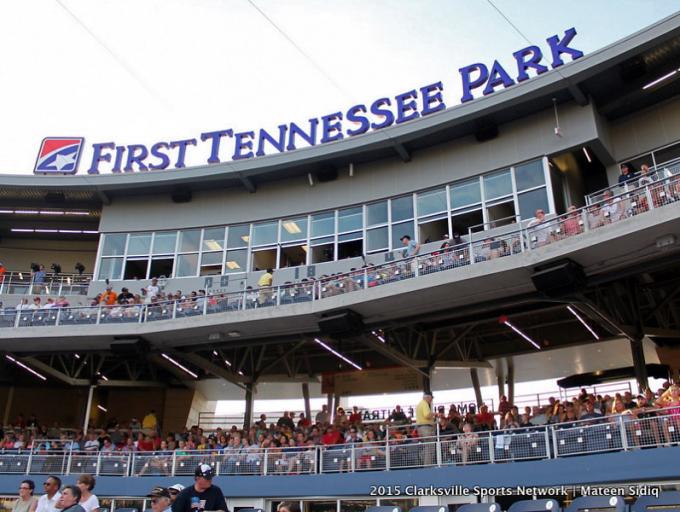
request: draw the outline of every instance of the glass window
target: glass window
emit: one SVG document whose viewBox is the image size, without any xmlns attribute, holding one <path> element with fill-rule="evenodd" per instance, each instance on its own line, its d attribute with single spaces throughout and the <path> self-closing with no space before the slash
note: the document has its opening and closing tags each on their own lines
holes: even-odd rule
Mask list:
<svg viewBox="0 0 680 512">
<path fill-rule="evenodd" d="M 100 262 L 97 279 L 102 280 L 108 279 L 115 280 L 121 279 L 122 268 L 123 258 L 102 258 Z"/>
<path fill-rule="evenodd" d="M 365 499 L 367 500 L 340 500 L 340 512 L 365 512 L 368 508 L 376 505 L 376 500 Z"/>
<path fill-rule="evenodd" d="M 414 232 L 414 221 L 411 221 L 392 225 L 392 248 L 396 249 L 403 246 L 402 245 L 401 239 L 404 235 L 408 235 L 412 240 L 416 240 Z"/>
<path fill-rule="evenodd" d="M 222 257 L 223 253 L 221 252 L 203 252 L 201 258 L 201 265 L 221 265 L 222 261 Z"/>
<path fill-rule="evenodd" d="M 392 222 L 413 218 L 413 199 L 411 195 L 390 200 L 391 204 Z"/>
<path fill-rule="evenodd" d="M 536 187 L 545 184 L 545 178 L 543 166 L 541 160 L 537 160 L 515 167 L 515 176 L 516 186 L 518 191 Z"/>
<path fill-rule="evenodd" d="M 240 250 L 231 250 L 227 251 L 226 258 L 226 262 L 224 272 L 229 273 L 245 272 L 247 267 L 247 251 L 245 248 Z"/>
<path fill-rule="evenodd" d="M 128 255 L 138 255 L 149 254 L 150 250 L 151 237 L 151 233 L 134 233 L 130 234 L 128 244 Z"/>
<path fill-rule="evenodd" d="M 473 179 L 450 185 L 451 208 L 455 209 L 466 206 L 476 204 L 481 202 L 480 182 L 478 178 Z"/>
<path fill-rule="evenodd" d="M 198 258 L 198 254 L 183 254 L 177 256 L 176 273 L 176 277 L 182 277 L 193 276 L 197 275 Z"/>
<path fill-rule="evenodd" d="M 250 239 L 250 226 L 247 224 L 245 225 L 230 226 L 228 229 L 228 239 L 227 246 L 230 248 L 247 247 Z"/>
<path fill-rule="evenodd" d="M 483 176 L 484 184 L 485 199 L 489 200 L 507 195 L 512 194 L 512 184 L 510 170 L 508 169 L 502 171 Z"/>
<path fill-rule="evenodd" d="M 447 211 L 446 189 L 439 189 L 437 190 L 429 191 L 417 194 L 417 212 L 419 217 L 441 212 Z"/>
<path fill-rule="evenodd" d="M 357 230 L 361 230 L 363 226 L 363 211 L 362 207 L 354 207 L 356 208 L 351 208 L 339 210 L 338 215 L 338 232 L 344 232 Z"/>
<path fill-rule="evenodd" d="M 219 251 L 224 249 L 225 231 L 225 227 L 220 227 L 218 228 L 208 228 L 204 229 L 202 247 L 202 251 Z"/>
<path fill-rule="evenodd" d="M 307 240 L 307 217 L 299 217 L 301 218 L 283 220 L 281 226 L 281 241 L 283 242 L 299 240 Z"/>
<path fill-rule="evenodd" d="M 361 230 L 356 232 L 346 233 L 338 235 L 338 242 L 348 241 L 355 240 L 359 240 L 362 238 L 362 234 Z"/>
<path fill-rule="evenodd" d="M 102 250 L 102 256 L 120 256 L 124 254 L 126 238 L 128 234 L 106 234 L 104 237 L 104 242 Z"/>
<path fill-rule="evenodd" d="M 654 152 L 654 158 L 658 166 L 659 165 L 664 164 L 675 159 L 680 158 L 680 142 L 671 146 L 658 150 Z M 651 166 L 652 164 L 651 158 L 648 158 L 645 163 Z"/>
<path fill-rule="evenodd" d="M 537 209 L 542 209 L 547 213 L 549 212 L 549 208 L 547 195 L 545 187 L 532 191 L 523 193 L 518 195 L 519 208 L 521 219 L 525 220 L 533 218 Z"/>
<path fill-rule="evenodd" d="M 153 249 L 153 254 L 173 254 L 175 251 L 176 241 L 177 237 L 177 233 L 173 231 L 174 232 L 156 232 L 154 236 Z"/>
<path fill-rule="evenodd" d="M 367 252 L 379 250 L 383 250 L 388 248 L 388 231 L 387 227 L 378 228 L 367 230 L 366 236 L 367 236 L 366 244 L 366 248 Z"/>
<path fill-rule="evenodd" d="M 309 241 L 311 245 L 314 246 L 329 244 L 333 244 L 334 242 L 334 237 L 322 237 L 324 238 L 320 238 Z"/>
<path fill-rule="evenodd" d="M 179 248 L 178 252 L 191 252 L 198 251 L 200 242 L 201 230 L 197 229 L 193 230 L 189 230 L 181 231 L 180 236 Z"/>
<path fill-rule="evenodd" d="M 335 212 L 326 212 L 311 216 L 311 237 L 325 236 L 334 234 L 335 225 L 334 227 Z"/>
<path fill-rule="evenodd" d="M 277 242 L 278 221 L 272 221 L 259 223 L 253 225 L 253 246 L 257 246 L 273 244 Z"/>
<path fill-rule="evenodd" d="M 386 223 L 388 218 L 387 209 L 387 201 L 383 201 L 381 202 L 375 203 L 367 205 L 367 226 L 371 226 Z"/>
</svg>

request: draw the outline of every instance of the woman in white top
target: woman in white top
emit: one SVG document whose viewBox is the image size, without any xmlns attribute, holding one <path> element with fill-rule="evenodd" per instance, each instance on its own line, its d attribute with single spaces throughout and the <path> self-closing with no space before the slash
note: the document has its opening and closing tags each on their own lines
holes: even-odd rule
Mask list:
<svg viewBox="0 0 680 512">
<path fill-rule="evenodd" d="M 99 502 L 97 496 L 92 493 L 96 482 L 94 477 L 89 474 L 83 474 L 78 478 L 77 483 L 78 486 L 81 491 L 81 498 L 79 503 L 85 510 L 85 512 L 98 512 L 99 506 Z"/>
</svg>

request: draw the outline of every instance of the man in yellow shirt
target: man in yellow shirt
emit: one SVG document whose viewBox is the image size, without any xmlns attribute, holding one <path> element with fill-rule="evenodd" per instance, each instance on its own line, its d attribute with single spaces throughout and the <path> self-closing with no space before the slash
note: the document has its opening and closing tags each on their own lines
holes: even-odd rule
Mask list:
<svg viewBox="0 0 680 512">
<path fill-rule="evenodd" d="M 261 305 L 269 301 L 272 297 L 272 291 L 271 287 L 273 282 L 273 269 L 267 269 L 265 273 L 260 277 L 258 281 L 259 293 L 258 300 Z"/>
<path fill-rule="evenodd" d="M 158 421 L 154 410 L 152 410 L 143 418 L 142 425 L 143 430 L 150 430 L 157 431 Z"/>
<path fill-rule="evenodd" d="M 416 408 L 416 426 L 419 438 L 428 445 L 423 446 L 423 465 L 428 466 L 433 464 L 434 444 L 435 440 L 433 437 L 435 434 L 434 422 L 435 424 L 435 416 L 432 410 L 432 393 L 426 392 Z"/>
</svg>

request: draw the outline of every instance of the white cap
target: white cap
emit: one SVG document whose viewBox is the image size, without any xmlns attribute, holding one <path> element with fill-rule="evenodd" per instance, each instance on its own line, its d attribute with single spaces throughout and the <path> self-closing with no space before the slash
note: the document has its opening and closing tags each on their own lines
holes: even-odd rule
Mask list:
<svg viewBox="0 0 680 512">
<path fill-rule="evenodd" d="M 177 483 L 179 484 L 175 484 L 169 487 L 168 489 L 171 489 L 176 490 L 181 492 L 185 487 L 181 484 Z"/>
</svg>

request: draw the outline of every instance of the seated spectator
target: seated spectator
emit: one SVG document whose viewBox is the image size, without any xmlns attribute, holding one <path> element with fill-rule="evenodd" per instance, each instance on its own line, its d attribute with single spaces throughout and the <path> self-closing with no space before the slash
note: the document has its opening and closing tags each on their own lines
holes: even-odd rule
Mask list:
<svg viewBox="0 0 680 512">
<path fill-rule="evenodd" d="M 134 302 L 134 295 L 125 287 L 124 286 L 121 290 L 120 294 L 118 294 L 117 300 L 118 304 L 125 305 Z"/>
<path fill-rule="evenodd" d="M 299 413 L 299 419 L 297 424 L 298 428 L 305 429 L 309 428 L 311 425 L 311 421 L 310 419 L 306 417 L 304 412 Z"/>
<path fill-rule="evenodd" d="M 99 300 L 99 305 L 112 306 L 117 303 L 117 294 L 113 290 L 111 285 L 107 285 L 105 292 L 101 296 Z"/>
<path fill-rule="evenodd" d="M 409 421 L 405 413 L 401 409 L 400 405 L 396 405 L 395 409 L 394 409 L 388 418 L 391 423 L 398 425 L 409 423 Z"/>
<path fill-rule="evenodd" d="M 284 411 L 283 416 L 279 418 L 277 422 L 277 426 L 281 428 L 287 428 L 291 430 L 294 430 L 295 426 L 293 420 L 290 416 L 290 414 L 288 411 Z"/>
<path fill-rule="evenodd" d="M 344 408 L 338 406 L 334 420 L 334 425 L 337 427 L 342 427 L 348 424 L 348 418 L 344 410 Z"/>
<path fill-rule="evenodd" d="M 494 418 L 492 414 L 488 410 L 488 406 L 482 405 L 480 408 L 480 412 L 476 415 L 475 420 L 476 425 L 478 430 L 493 430 L 494 426 Z"/>
<path fill-rule="evenodd" d="M 590 229 L 594 229 L 602 226 L 606 223 L 606 219 L 603 212 L 600 204 L 594 204 L 588 208 L 588 224 Z"/>
<path fill-rule="evenodd" d="M 469 423 L 465 423 L 463 426 L 463 434 L 458 437 L 456 441 L 456 448 L 462 453 L 462 463 L 465 464 L 468 462 L 471 451 L 479 444 L 479 438 L 477 434 L 473 432 L 473 426 Z"/>
<path fill-rule="evenodd" d="M 601 209 L 606 222 L 618 222 L 624 215 L 623 207 L 619 197 L 614 198 L 610 190 L 606 190 L 603 195 L 604 201 L 602 204 Z"/>
<path fill-rule="evenodd" d="M 334 425 L 329 425 L 327 429 L 325 434 L 321 438 L 321 443 L 324 445 L 334 445 L 342 443 L 342 436 L 340 432 L 336 429 Z"/>
<path fill-rule="evenodd" d="M 535 216 L 533 220 L 529 222 L 527 226 L 531 243 L 533 247 L 539 247 L 548 244 L 553 236 L 551 223 L 546 221 L 545 213 L 543 209 L 537 209 L 535 212 Z"/>
<path fill-rule="evenodd" d="M 353 406 L 352 414 L 350 414 L 349 419 L 349 423 L 350 425 L 359 426 L 362 424 L 362 416 L 357 406 Z"/>
<path fill-rule="evenodd" d="M 582 233 L 583 230 L 582 221 L 579 213 L 574 205 L 570 205 L 567 210 L 567 215 L 563 219 L 561 228 L 562 230 L 562 236 L 567 237 L 576 235 Z"/>
</svg>

